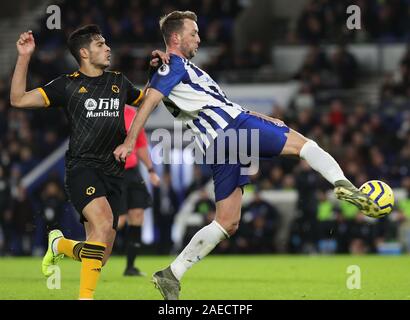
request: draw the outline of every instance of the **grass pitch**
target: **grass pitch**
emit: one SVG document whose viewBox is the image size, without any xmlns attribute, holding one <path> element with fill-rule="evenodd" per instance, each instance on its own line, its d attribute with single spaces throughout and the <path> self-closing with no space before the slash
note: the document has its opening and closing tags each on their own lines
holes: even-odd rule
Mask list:
<svg viewBox="0 0 410 320">
<path fill-rule="evenodd" d="M 410 281 L 410 256 L 293 256 L 271 255 L 221 256 L 211 255 L 193 267 L 185 276 L 182 282 L 181 300 L 308 300 L 363 299 L 367 300 L 380 299 L 410 299 L 410 291 L 408 285 Z M 57 300 L 73 300 L 77 298 L 79 283 L 80 263 L 67 258 L 61 260 L 61 289 L 47 289 L 47 280 L 41 275 L 41 258 L 0 258 L 0 300 L 28 299 Z M 101 300 L 162 300 L 161 296 L 150 281 L 152 273 L 166 266 L 172 261 L 173 257 L 144 256 L 138 258 L 138 267 L 147 273 L 148 277 L 122 277 L 126 257 L 112 257 L 104 268 L 97 289 L 95 298 Z M 356 268 L 353 274 L 347 271 L 350 265 L 358 266 L 360 270 L 360 289 L 348 289 L 349 277 L 359 275 Z"/>
</svg>

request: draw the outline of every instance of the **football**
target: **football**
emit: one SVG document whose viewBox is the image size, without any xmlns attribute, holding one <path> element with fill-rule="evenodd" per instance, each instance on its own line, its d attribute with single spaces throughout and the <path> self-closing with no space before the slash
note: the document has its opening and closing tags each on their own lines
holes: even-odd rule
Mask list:
<svg viewBox="0 0 410 320">
<path fill-rule="evenodd" d="M 364 193 L 368 195 L 370 199 L 372 199 L 381 209 L 377 212 L 370 212 L 366 215 L 376 218 L 383 217 L 387 215 L 392 211 L 394 204 L 394 195 L 392 190 L 389 185 L 382 181 L 376 180 L 372 180 L 364 183 L 359 189 Z"/>
</svg>

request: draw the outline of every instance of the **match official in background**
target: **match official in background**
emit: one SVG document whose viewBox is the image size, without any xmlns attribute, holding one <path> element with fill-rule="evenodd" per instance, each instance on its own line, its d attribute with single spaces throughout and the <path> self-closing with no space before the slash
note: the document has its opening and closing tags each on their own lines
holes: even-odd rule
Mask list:
<svg viewBox="0 0 410 320">
<path fill-rule="evenodd" d="M 123 203 L 126 207 L 124 211 L 125 214 L 120 215 L 118 225 L 119 229 L 123 228 L 127 222 L 126 239 L 126 248 L 127 264 L 124 272 L 124 276 L 145 276 L 145 273 L 141 272 L 139 268 L 135 267 L 134 263 L 136 258 L 139 253 L 142 243 L 142 227 L 144 219 L 144 210 L 152 205 L 152 198 L 143 179 L 139 170 L 139 159 L 144 163 L 149 173 L 149 179 L 153 187 L 158 187 L 160 183 L 160 179 L 156 173 L 149 153 L 147 138 L 144 129 L 138 135 L 133 152 L 127 158 L 125 163 L 124 186 L 124 196 Z M 132 107 L 126 106 L 124 112 L 126 131 L 130 128 L 132 122 L 137 115 L 137 111 Z"/>
</svg>

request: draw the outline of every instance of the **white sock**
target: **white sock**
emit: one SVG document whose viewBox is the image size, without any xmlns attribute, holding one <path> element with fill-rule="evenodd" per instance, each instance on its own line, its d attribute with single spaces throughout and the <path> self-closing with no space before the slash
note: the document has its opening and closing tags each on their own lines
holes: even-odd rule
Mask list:
<svg viewBox="0 0 410 320">
<path fill-rule="evenodd" d="M 219 223 L 214 220 L 214 221 L 200 230 L 194 235 L 189 243 L 178 256 L 171 264 L 171 269 L 176 278 L 180 280 L 186 271 L 191 268 L 194 264 L 198 262 L 211 252 L 219 242 L 229 237 L 229 235 Z"/>
<path fill-rule="evenodd" d="M 318 144 L 312 140 L 310 140 L 306 143 L 305 143 L 300 152 L 300 157 L 308 162 L 308 163 L 313 169 L 317 171 L 328 181 L 332 184 L 339 180 L 347 180 L 342 170 L 339 165 L 331 155 L 318 146 Z"/>
</svg>

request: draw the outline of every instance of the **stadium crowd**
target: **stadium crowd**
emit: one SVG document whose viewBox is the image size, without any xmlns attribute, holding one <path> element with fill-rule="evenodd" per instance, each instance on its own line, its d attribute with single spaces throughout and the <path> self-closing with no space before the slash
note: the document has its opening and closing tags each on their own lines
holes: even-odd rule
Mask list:
<svg viewBox="0 0 410 320">
<path fill-rule="evenodd" d="M 198 26 L 201 31 L 201 41 L 209 46 L 216 46 L 222 44 L 230 45 L 233 41 L 232 37 L 235 17 L 242 11 L 242 5 L 240 0 L 224 0 L 220 1 L 210 0 L 189 1 L 185 0 L 173 0 L 164 2 L 160 0 L 127 0 L 121 1 L 107 0 L 103 1 L 91 0 L 65 1 L 60 4 L 61 10 L 64 14 L 62 18 L 62 25 L 65 27 L 58 31 L 46 28 L 46 17 L 39 23 L 42 27 L 39 31 L 38 44 L 43 48 L 60 51 L 65 46 L 65 42 L 69 34 L 81 25 L 94 23 L 100 26 L 106 40 L 115 51 L 114 58 L 120 70 L 134 70 L 133 74 L 128 75 L 133 82 L 142 82 L 146 80 L 146 72 L 148 64 L 147 56 L 151 52 L 153 47 L 163 48 L 163 40 L 158 25 L 158 17 L 175 10 L 191 10 L 196 12 L 198 16 Z"/>
<path fill-rule="evenodd" d="M 276 252 L 275 235 L 280 227 L 281 215 L 277 208 L 260 197 L 258 192 L 266 190 L 294 190 L 298 191 L 297 216 L 290 228 L 287 246 L 289 253 L 330 252 L 353 253 L 376 252 L 381 244 L 390 241 L 402 241 L 407 251 L 410 247 L 405 231 L 410 220 L 410 113 L 404 110 L 393 114 L 383 107 L 394 98 L 409 96 L 410 53 L 404 56 L 395 77 L 387 78 L 381 89 L 381 101 L 376 113 L 366 105 L 347 106 L 343 100 L 334 98 L 319 99 L 322 88 L 351 88 L 360 74 L 360 68 L 354 57 L 342 46 L 328 59 L 318 45 L 312 45 L 302 67 L 294 77 L 302 83 L 301 93 L 310 97 L 309 103 L 297 96 L 290 109 L 286 111 L 274 105 L 271 116 L 284 120 L 290 127 L 315 140 L 337 159 L 349 179 L 357 186 L 368 180 L 375 179 L 383 180 L 394 188 L 403 187 L 409 195 L 399 203 L 395 212 L 388 217 L 372 222 L 347 203 L 336 205 L 325 196 L 332 187 L 302 162 L 281 158 L 261 162 L 260 171 L 252 177 L 254 198 L 243 210 L 242 224 L 236 235 L 218 246 L 217 252 L 239 253 Z M 66 37 L 76 26 L 92 22 L 101 25 L 108 42 L 114 45 L 118 54 L 112 69 L 123 70 L 132 81 L 138 80 L 137 73 L 146 74 L 147 59 L 134 56 L 129 41 L 141 43 L 148 52 L 161 41 L 157 25 L 158 14 L 188 7 L 198 13 L 202 40 L 205 45 L 214 45 L 220 48 L 220 55 L 203 67 L 212 75 L 223 68 L 257 68 L 268 61 L 264 56 L 266 52 L 259 42 L 251 43 L 248 52 L 233 55 L 231 37 L 234 20 L 241 10 L 240 1 L 195 1 L 194 8 L 191 1 L 177 0 L 170 1 L 164 6 L 161 1 L 115 1 L 111 0 L 97 1 L 63 1 L 64 19 L 62 32 L 52 32 L 44 28 L 36 35 L 37 45 L 45 50 L 37 51 L 30 65 L 29 88 L 39 86 L 61 74 L 71 72 L 62 62 Z M 45 228 L 66 223 L 76 218 L 65 200 L 62 176 L 56 172 L 51 172 L 48 179 L 33 190 L 23 188 L 22 178 L 63 142 L 69 134 L 62 110 L 24 111 L 9 108 L 9 78 L 0 81 L 0 255 L 21 255 L 40 254 L 46 243 Z M 194 182 L 183 194 L 178 196 L 169 182 L 169 173 L 165 173 L 161 189 L 154 190 L 155 203 L 154 211 L 156 241 L 160 254 L 172 251 L 171 226 L 184 197 L 194 191 L 199 191 L 207 181 L 206 169 L 197 167 Z M 353 35 L 340 31 L 340 2 L 311 0 L 298 21 L 296 42 L 310 43 L 317 40 L 335 39 L 334 31 L 352 41 Z M 373 8 L 373 2 L 364 0 L 356 2 L 364 8 L 366 30 L 373 39 L 407 39 L 408 35 L 400 31 L 408 10 L 400 10 L 403 1 L 383 1 L 378 8 Z M 201 198 L 195 206 L 195 214 L 202 215 L 204 225 L 214 216 L 215 204 L 202 192 Z M 192 229 L 187 232 L 185 240 L 197 231 Z M 119 245 L 114 249 L 122 251 L 120 234 Z M 314 108 L 321 103 L 325 108 Z M 383 22 L 384 28 L 376 27 Z"/>
<path fill-rule="evenodd" d="M 349 0 L 340 0 L 336 1 L 326 0 L 308 0 L 305 5 L 295 24 L 289 26 L 289 30 L 286 36 L 287 43 L 303 43 L 308 44 L 312 42 L 328 42 L 332 43 L 336 41 L 363 42 L 396 42 L 400 41 L 404 42 L 408 41 L 410 37 L 408 17 L 410 4 L 408 0 L 390 0 L 386 1 L 360 0 L 353 1 Z M 361 20 L 361 30 L 351 29 L 346 28 L 346 8 L 351 5 L 356 5 L 360 8 Z"/>
</svg>

